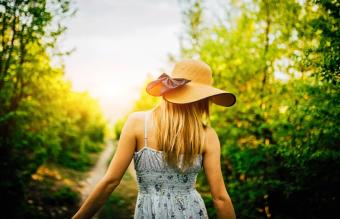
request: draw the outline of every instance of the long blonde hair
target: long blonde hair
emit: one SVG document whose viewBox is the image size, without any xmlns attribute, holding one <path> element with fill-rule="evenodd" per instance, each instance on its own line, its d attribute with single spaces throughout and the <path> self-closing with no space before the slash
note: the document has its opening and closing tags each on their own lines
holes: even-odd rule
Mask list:
<svg viewBox="0 0 340 219">
<path fill-rule="evenodd" d="M 154 108 L 152 115 L 155 121 L 156 135 L 156 140 L 157 144 L 163 152 L 163 156 L 168 165 L 177 169 L 181 172 L 183 172 L 193 165 L 195 160 L 199 154 L 203 152 L 205 137 L 204 133 L 207 126 L 210 126 L 209 113 L 210 104 L 211 104 L 210 98 L 206 98 L 195 102 L 183 104 L 177 104 L 169 102 L 164 99 L 162 101 L 159 105 Z M 184 157 L 181 164 L 180 155 Z"/>
</svg>

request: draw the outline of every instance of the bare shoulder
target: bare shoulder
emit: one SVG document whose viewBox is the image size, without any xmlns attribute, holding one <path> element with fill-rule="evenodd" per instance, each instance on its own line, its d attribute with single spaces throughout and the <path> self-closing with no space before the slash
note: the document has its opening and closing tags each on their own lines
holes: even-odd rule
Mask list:
<svg viewBox="0 0 340 219">
<path fill-rule="evenodd" d="M 135 121 L 133 122 L 139 121 L 144 119 L 144 117 L 145 111 L 137 111 L 130 113 L 128 117 L 128 120 Z"/>
<path fill-rule="evenodd" d="M 145 115 L 146 111 L 137 111 L 130 113 L 127 118 L 126 123 L 135 130 L 139 129 L 142 124 L 144 123 Z"/>
<path fill-rule="evenodd" d="M 206 128 L 206 135 L 208 138 L 213 139 L 218 138 L 218 137 L 217 133 L 213 127 L 209 126 Z"/>
</svg>

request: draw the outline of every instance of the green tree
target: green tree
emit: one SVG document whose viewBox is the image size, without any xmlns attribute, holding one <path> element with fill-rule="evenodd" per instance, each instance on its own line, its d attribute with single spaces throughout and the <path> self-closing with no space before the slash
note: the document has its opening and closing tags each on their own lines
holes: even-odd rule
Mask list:
<svg viewBox="0 0 340 219">
<path fill-rule="evenodd" d="M 70 83 L 63 78 L 64 70 L 62 66 L 53 67 L 50 60 L 58 54 L 58 38 L 66 29 L 62 22 L 64 18 L 71 16 L 75 12 L 70 9 L 71 2 L 67 0 L 49 1 L 41 0 L 33 1 L 25 0 L 21 1 L 15 0 L 12 1 L 0 1 L 0 130 L 0 152 L 1 156 L 0 167 L 0 194 L 2 217 L 7 218 L 24 218 L 29 215 L 26 197 L 27 192 L 27 184 L 31 181 L 31 176 L 41 164 L 47 161 L 57 162 L 70 167 L 81 169 L 89 165 L 88 153 L 101 149 L 105 137 L 107 122 L 104 117 L 97 102 L 86 93 L 73 92 Z"/>
<path fill-rule="evenodd" d="M 48 28 L 55 18 L 68 14 L 69 1 L 60 1 L 55 4 L 55 12 L 51 12 L 47 7 L 47 2 L 42 0 L 40 1 L 1 1 L 1 27 L 0 74 L 0 120 L 1 164 L 0 168 L 1 172 L 1 195 L 4 211 L 16 215 L 20 213 L 16 210 L 22 208 L 23 202 L 23 190 L 25 182 L 29 179 L 30 174 L 42 160 L 40 155 L 44 153 L 35 140 L 39 140 L 39 136 L 32 136 L 20 127 L 25 125 L 25 119 L 29 119 L 29 114 L 26 110 L 36 103 L 31 97 L 31 88 L 36 86 L 40 76 L 53 75 L 57 75 L 61 72 L 53 69 L 44 61 L 48 61 L 45 51 L 48 46 L 54 47 L 53 41 L 64 29 L 60 26 L 48 32 Z M 30 149 L 28 145 L 34 145 Z"/>
<path fill-rule="evenodd" d="M 339 164 L 339 146 L 338 98 L 338 87 L 334 85 L 338 77 L 338 22 L 338 3 L 330 1 L 300 3 L 296 1 L 264 1 L 232 1 L 225 9 L 226 15 L 214 23 L 205 16 L 209 11 L 207 2 L 191 1 L 183 3 L 185 31 L 180 58 L 199 58 L 207 62 L 212 68 L 214 75 L 214 85 L 236 94 L 237 98 L 236 105 L 231 108 L 214 107 L 211 118 L 212 124 L 219 134 L 222 147 L 222 169 L 239 218 L 299 218 L 303 217 L 314 218 L 322 218 L 336 212 L 335 201 L 339 195 L 337 187 L 339 183 L 339 174 L 335 166 Z M 333 86 L 323 82 L 314 76 L 314 72 L 333 82 Z M 201 186 L 206 185 L 206 178 L 198 177 Z M 216 217 L 214 209 L 209 209 L 210 217 Z M 206 203 L 210 203 L 212 197 L 206 196 Z M 281 81 L 277 75 L 283 75 L 286 79 Z M 194 30 L 200 28 L 199 36 Z M 202 19 L 195 19 L 198 15 Z M 195 5 L 198 9 L 189 5 Z"/>
<path fill-rule="evenodd" d="M 315 1 L 315 7 L 318 7 L 318 13 L 314 19 L 310 21 L 309 25 L 311 25 L 312 32 L 308 35 L 312 38 L 320 38 L 318 46 L 314 47 L 310 47 L 307 51 L 307 66 L 312 67 L 316 69 L 313 75 L 321 79 L 320 80 L 333 83 L 335 85 L 339 85 L 340 75 L 340 60 L 339 56 L 340 52 L 340 44 L 339 39 L 340 29 L 339 31 L 340 21 L 339 12 L 340 8 L 340 4 L 338 1 L 322 0 Z"/>
</svg>

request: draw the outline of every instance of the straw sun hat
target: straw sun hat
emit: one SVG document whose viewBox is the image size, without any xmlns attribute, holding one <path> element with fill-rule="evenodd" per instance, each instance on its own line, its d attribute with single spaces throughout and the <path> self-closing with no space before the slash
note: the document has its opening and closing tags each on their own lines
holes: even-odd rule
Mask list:
<svg viewBox="0 0 340 219">
<path fill-rule="evenodd" d="M 196 60 L 185 60 L 175 64 L 174 68 L 170 76 L 168 74 L 164 73 L 155 80 L 148 83 L 146 89 L 147 93 L 153 96 L 162 96 L 166 100 L 173 103 L 181 104 L 193 102 L 209 97 L 211 98 L 213 103 L 226 107 L 229 107 L 235 104 L 236 100 L 236 96 L 233 94 L 223 90 L 213 87 L 213 81 L 211 68 L 204 62 Z"/>
</svg>

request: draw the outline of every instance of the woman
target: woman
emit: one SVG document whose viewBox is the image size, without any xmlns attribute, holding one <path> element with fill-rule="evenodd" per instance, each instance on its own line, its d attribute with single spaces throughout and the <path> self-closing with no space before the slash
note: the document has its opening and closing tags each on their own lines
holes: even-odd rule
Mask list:
<svg viewBox="0 0 340 219">
<path fill-rule="evenodd" d="M 220 145 L 218 137 L 214 129 L 208 125 L 210 102 L 227 107 L 232 106 L 236 101 L 235 95 L 213 87 L 212 73 L 210 67 L 202 61 L 192 60 L 184 60 L 176 64 L 170 76 L 164 73 L 156 80 L 149 83 L 146 90 L 152 96 L 162 96 L 162 102 L 150 111 L 132 113 L 128 118 L 122 130 L 116 152 L 104 177 L 97 185 L 73 218 L 89 218 L 95 214 L 119 184 L 132 159 L 134 160 L 138 184 L 138 194 L 134 217 L 139 219 L 164 218 L 208 218 L 207 211 L 202 198 L 195 188 L 196 177 L 202 166 L 206 175 L 215 207 L 219 218 L 232 219 L 236 218 L 231 200 L 226 189 L 221 171 L 220 156 Z"/>
</svg>

